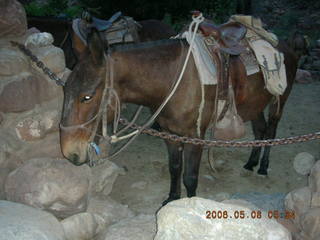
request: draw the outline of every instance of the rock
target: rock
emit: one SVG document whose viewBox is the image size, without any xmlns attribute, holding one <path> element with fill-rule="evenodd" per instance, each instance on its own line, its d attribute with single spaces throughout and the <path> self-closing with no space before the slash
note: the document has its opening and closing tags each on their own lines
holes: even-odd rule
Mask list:
<svg viewBox="0 0 320 240">
<path fill-rule="evenodd" d="M 320 208 L 320 192 L 312 192 L 311 204 L 311 208 L 316 208 L 316 207 Z"/>
<path fill-rule="evenodd" d="M 231 195 L 229 193 L 225 192 L 221 192 L 216 194 L 215 195 L 214 197 L 215 201 L 221 201 L 226 200 L 231 198 Z"/>
<path fill-rule="evenodd" d="M 47 32 L 43 32 L 41 33 L 34 33 L 28 36 L 25 42 L 25 46 L 28 48 L 40 47 L 44 47 L 50 45 L 52 45 L 54 41 L 52 34 Z"/>
<path fill-rule="evenodd" d="M 144 215 L 142 214 L 135 217 L 125 219 L 111 226 L 101 233 L 95 240 L 153 240 L 154 236 L 156 232 L 156 224 L 155 217 L 151 215 Z"/>
<path fill-rule="evenodd" d="M 293 166 L 297 173 L 301 174 L 302 175 L 307 175 L 310 173 L 311 169 L 315 162 L 315 160 L 314 156 L 309 153 L 305 152 L 301 152 L 295 156 L 293 163 Z"/>
<path fill-rule="evenodd" d="M 90 181 L 90 169 L 87 165 L 79 166 L 75 166 L 65 160 L 49 158 L 38 158 L 34 159 L 30 159 L 22 166 L 10 173 L 6 181 L 5 188 L 6 198 L 12 201 L 19 202 L 48 211 L 60 218 L 65 218 L 74 214 L 85 211 L 87 207 Z"/>
<path fill-rule="evenodd" d="M 18 162 L 13 163 L 10 158 L 16 155 L 13 154 L 20 149 L 22 148 L 21 143 L 12 133 L 9 129 L 3 129 L 1 130 L 0 131 L 0 137 L 1 135 L 0 142 L 0 168 L 4 168 L 13 169 L 18 165 L 14 164 Z"/>
<path fill-rule="evenodd" d="M 49 82 L 44 79 L 38 74 L 21 74 L 14 77 L 12 81 L 3 86 L 2 92 L 0 92 L 0 111 L 5 113 L 10 112 L 21 112 L 30 110 L 34 108 L 36 104 L 39 104 L 45 101 L 48 101 L 52 99 L 57 97 L 62 98 L 63 94 L 63 90 L 52 82 Z"/>
<path fill-rule="evenodd" d="M 315 70 L 320 71 L 320 60 L 316 60 L 318 61 L 314 61 L 312 64 L 312 69 Z"/>
<path fill-rule="evenodd" d="M 43 113 L 37 115 L 33 115 L 19 122 L 16 127 L 16 132 L 19 139 L 26 141 L 33 141 L 38 139 L 42 139 L 46 134 L 59 129 L 60 115 L 60 114 L 58 110 L 55 110 L 51 111 L 47 111 Z"/>
<path fill-rule="evenodd" d="M 285 198 L 285 209 L 288 211 L 294 211 L 295 213 L 295 219 L 292 220 L 296 223 L 300 222 L 299 221 L 301 216 L 310 208 L 311 204 L 311 191 L 309 187 L 302 187 L 304 188 L 297 189 L 289 193 Z"/>
<path fill-rule="evenodd" d="M 22 5 L 16 0 L 2 0 L 0 10 L 0 38 L 16 36 L 21 36 L 25 34 L 27 29 L 26 13 Z"/>
<path fill-rule="evenodd" d="M 309 187 L 311 188 L 312 192 L 320 192 L 320 160 L 318 160 L 314 165 L 311 170 L 309 178 Z"/>
<path fill-rule="evenodd" d="M 0 70 L 1 68 L 0 76 L 12 76 L 21 72 L 27 72 L 29 69 L 29 65 L 28 61 L 22 52 L 21 52 L 16 49 L 5 48 L 1 48 L 0 51 Z"/>
<path fill-rule="evenodd" d="M 0 168 L 0 200 L 5 199 L 5 190 L 4 192 L 5 181 L 10 172 L 11 171 L 7 168 Z M 1 217 L 1 213 L 0 215 Z"/>
<path fill-rule="evenodd" d="M 55 132 L 46 136 L 46 137 L 38 141 L 35 141 L 27 142 L 27 145 L 17 153 L 19 158 L 23 158 L 22 162 L 25 162 L 33 158 L 42 158 L 43 156 L 53 158 L 64 158 L 61 152 L 60 143 L 60 139 L 59 132 Z M 38 149 L 35 152 L 34 149 Z M 11 157 L 9 161 L 12 161 Z"/>
<path fill-rule="evenodd" d="M 65 240 L 64 230 L 61 225 L 56 218 L 49 213 L 27 206 L 17 203 L 6 201 L 0 201 L 0 207 L 1 211 L 0 218 L 0 240 Z"/>
<path fill-rule="evenodd" d="M 305 70 L 301 69 L 297 69 L 296 75 L 295 77 L 295 81 L 299 83 L 310 83 L 312 80 L 312 76 L 310 72 L 310 71 Z"/>
<path fill-rule="evenodd" d="M 143 181 L 138 181 L 140 182 L 136 182 L 131 185 L 131 188 L 139 189 L 142 190 L 146 188 L 147 184 L 147 182 Z"/>
<path fill-rule="evenodd" d="M 245 193 L 236 193 L 231 196 L 231 199 L 240 199 L 245 200 L 250 203 L 255 205 L 256 206 L 261 210 L 267 211 L 272 210 L 278 210 L 279 212 L 283 212 L 284 210 L 284 204 L 283 204 L 286 194 L 282 193 L 278 193 L 268 194 L 257 192 L 247 192 Z"/>
<path fill-rule="evenodd" d="M 91 240 L 97 234 L 99 229 L 99 225 L 97 220 L 94 214 L 88 213 L 81 213 L 74 215 L 63 220 L 61 223 L 63 227 L 66 236 L 66 240 Z"/>
<path fill-rule="evenodd" d="M 30 141 L 40 139 L 44 137 L 45 135 L 45 131 L 43 127 L 44 126 L 41 126 L 39 119 L 29 118 L 18 123 L 15 130 L 19 139 L 26 141 Z"/>
<path fill-rule="evenodd" d="M 110 161 L 106 161 L 105 163 L 95 167 L 91 168 L 92 170 L 92 177 L 91 182 L 92 180 L 92 186 L 91 191 L 92 189 L 92 194 L 96 195 L 97 194 L 101 194 L 105 196 L 108 196 L 112 190 L 113 185 L 115 181 L 119 174 L 124 174 L 124 170 L 118 167 L 117 165 Z"/>
<path fill-rule="evenodd" d="M 292 235 L 296 234 L 300 232 L 300 230 L 297 225 L 293 223 L 290 219 L 280 218 L 278 219 L 277 220 L 278 224 L 279 223 L 289 231 Z"/>
<path fill-rule="evenodd" d="M 49 68 L 52 72 L 57 73 L 55 74 L 62 73 L 65 69 L 66 67 L 65 62 L 65 58 L 63 50 L 59 48 L 52 45 L 51 45 L 39 48 L 35 48 L 33 49 L 33 53 L 37 56 L 39 60 L 43 62 L 45 66 Z M 41 70 L 37 67 L 35 63 L 31 63 L 35 69 L 39 69 L 39 72 L 43 71 Z"/>
<path fill-rule="evenodd" d="M 258 207 L 251 203 L 245 200 L 241 199 L 228 199 L 221 202 L 223 203 L 230 204 L 238 206 L 242 206 L 246 208 L 248 208 L 252 210 L 255 210 L 260 209 Z"/>
<path fill-rule="evenodd" d="M 238 239 L 254 240 L 259 239 L 288 240 L 292 238 L 288 230 L 274 220 L 267 218 L 265 214 L 259 220 L 249 217 L 235 219 L 235 212 L 244 210 L 245 216 L 251 216 L 251 210 L 242 206 L 235 205 L 216 202 L 211 200 L 194 197 L 192 198 L 186 198 L 171 202 L 161 208 L 157 215 L 157 232 L 155 240 L 169 240 L 182 239 L 186 240 L 191 239 L 240 240 Z M 223 212 L 228 215 L 224 218 L 222 213 L 221 218 L 215 218 L 207 219 L 207 211 Z"/>
<path fill-rule="evenodd" d="M 4 119 L 4 117 L 2 113 L 0 113 L 0 125 L 1 125 Z"/>
<path fill-rule="evenodd" d="M 311 208 L 301 217 L 300 226 L 301 224 L 301 229 L 311 238 L 313 238 L 319 235 L 320 235 L 320 208 Z"/>
<path fill-rule="evenodd" d="M 106 226 L 112 224 L 121 220 L 125 218 L 132 217 L 134 216 L 134 213 L 129 209 L 127 205 L 123 205 L 119 203 L 118 203 L 109 197 L 108 197 L 104 199 L 100 199 L 92 197 L 93 198 L 90 198 L 88 207 L 87 212 L 92 214 L 99 215 L 104 221 L 104 225 Z"/>
</svg>

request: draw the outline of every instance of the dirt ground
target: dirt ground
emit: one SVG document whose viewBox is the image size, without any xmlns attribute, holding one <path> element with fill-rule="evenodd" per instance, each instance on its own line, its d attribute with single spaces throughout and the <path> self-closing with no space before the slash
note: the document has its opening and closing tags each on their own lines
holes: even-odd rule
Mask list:
<svg viewBox="0 0 320 240">
<path fill-rule="evenodd" d="M 217 172 L 212 171 L 208 162 L 208 153 L 204 151 L 200 170 L 197 194 L 200 197 L 217 200 L 221 200 L 229 195 L 237 193 L 243 194 L 251 192 L 257 192 L 270 194 L 275 193 L 286 193 L 296 188 L 306 186 L 308 177 L 297 174 L 293 167 L 293 159 L 299 152 L 308 152 L 320 159 L 320 140 L 305 143 L 273 147 L 270 156 L 269 176 L 265 178 L 255 175 L 243 176 L 242 167 L 248 159 L 251 150 L 247 148 L 216 148 L 211 150 L 217 167 Z M 121 203 L 128 205 L 130 209 L 138 213 L 153 214 L 161 205 L 162 201 L 166 199 L 169 191 L 169 178 L 167 154 L 164 142 L 160 139 L 142 134 L 139 138 L 113 161 L 127 170 L 126 174 L 117 178 L 110 197 Z M 278 128 L 277 137 L 287 137 L 320 131 L 319 119 L 320 115 L 320 81 L 307 84 L 295 84 L 286 106 Z M 247 139 L 253 139 L 250 123 L 246 123 L 247 131 Z M 182 184 L 182 197 L 186 196 L 185 188 Z M 127 110 L 131 111 L 135 107 L 129 106 Z M 149 114 L 145 111 L 144 115 Z"/>
</svg>

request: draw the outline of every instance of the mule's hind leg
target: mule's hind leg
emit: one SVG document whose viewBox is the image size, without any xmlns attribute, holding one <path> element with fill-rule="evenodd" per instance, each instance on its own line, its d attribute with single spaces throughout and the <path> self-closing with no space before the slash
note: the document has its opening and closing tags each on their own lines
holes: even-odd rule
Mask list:
<svg viewBox="0 0 320 240">
<path fill-rule="evenodd" d="M 274 103 L 270 106 L 270 110 L 269 117 L 267 127 L 265 135 L 265 139 L 274 139 L 276 135 L 276 130 L 282 114 L 283 103 L 280 107 L 279 113 L 277 113 L 277 105 L 276 107 Z M 271 148 L 272 147 L 269 146 L 265 147 L 264 153 L 260 163 L 260 166 L 257 173 L 261 175 L 267 175 L 267 172 L 269 164 L 269 157 Z"/>
<path fill-rule="evenodd" d="M 173 200 L 179 199 L 181 194 L 181 182 L 182 162 L 182 144 L 179 144 L 168 141 L 166 141 L 168 151 L 169 159 L 169 169 L 171 180 L 169 196 L 162 204 L 163 206 L 167 204 L 169 202 Z"/>
<path fill-rule="evenodd" d="M 185 144 L 184 147 L 184 167 L 183 182 L 186 188 L 187 192 L 187 197 L 192 197 L 196 195 L 196 190 L 198 183 L 199 168 L 201 159 L 202 151 L 202 147 L 200 146 L 189 144 Z"/>
<path fill-rule="evenodd" d="M 266 122 L 263 112 L 261 112 L 258 116 L 258 118 L 254 120 L 251 121 L 253 131 L 255 138 L 255 140 L 261 140 L 264 138 L 266 130 L 267 125 Z M 258 165 L 261 151 L 262 149 L 262 147 L 254 147 L 252 150 L 251 154 L 248 161 L 244 166 L 244 168 L 248 170 L 253 171 L 253 168 Z"/>
<path fill-rule="evenodd" d="M 264 139 L 274 139 L 276 136 L 277 127 L 282 115 L 283 109 L 284 106 L 289 94 L 287 93 L 291 90 L 289 89 L 288 89 L 286 94 L 285 94 L 280 97 L 280 105 L 278 110 L 278 106 L 277 102 L 270 105 L 269 112 L 268 122 L 266 131 Z M 260 166 L 257 173 L 261 175 L 267 175 L 267 172 L 269 164 L 269 158 L 271 147 L 265 147 L 264 153 L 260 163 Z"/>
</svg>

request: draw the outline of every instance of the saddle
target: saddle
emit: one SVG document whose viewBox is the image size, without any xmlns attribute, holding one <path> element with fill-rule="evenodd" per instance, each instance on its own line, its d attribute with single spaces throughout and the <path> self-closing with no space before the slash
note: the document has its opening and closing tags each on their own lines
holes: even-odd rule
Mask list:
<svg viewBox="0 0 320 240">
<path fill-rule="evenodd" d="M 218 43 L 221 50 L 231 55 L 239 55 L 246 50 L 239 42 L 245 37 L 247 31 L 246 27 L 236 22 L 228 22 L 217 26 L 212 22 L 207 19 L 199 25 L 199 29 L 203 36 L 206 37 L 212 36 Z M 191 13 L 195 16 L 197 16 L 201 13 L 198 11 L 194 11 Z"/>
<path fill-rule="evenodd" d="M 115 13 L 114 15 L 109 18 L 109 20 L 100 19 L 95 17 L 91 16 L 91 14 L 85 11 L 82 14 L 81 19 L 82 19 L 89 23 L 93 23 L 92 24 L 91 26 L 95 28 L 99 31 L 105 31 L 110 28 L 115 21 L 119 20 L 119 19 L 122 15 L 122 13 L 120 11 Z"/>
<path fill-rule="evenodd" d="M 117 12 L 111 17 L 107 20 L 101 19 L 91 16 L 91 14 L 85 11 L 82 14 L 81 18 L 74 19 L 72 25 L 73 30 L 77 37 L 82 41 L 84 45 L 87 45 L 87 37 L 91 29 L 92 28 L 96 28 L 102 34 L 109 44 L 129 42 L 138 42 L 139 40 L 137 29 L 137 23 L 130 17 L 123 16 L 121 12 Z"/>
</svg>

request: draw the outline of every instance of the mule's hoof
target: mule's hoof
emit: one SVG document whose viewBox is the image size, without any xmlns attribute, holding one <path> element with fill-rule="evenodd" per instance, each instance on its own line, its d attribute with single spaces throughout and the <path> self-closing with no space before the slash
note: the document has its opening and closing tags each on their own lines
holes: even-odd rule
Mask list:
<svg viewBox="0 0 320 240">
<path fill-rule="evenodd" d="M 261 177 L 267 177 L 268 173 L 267 174 L 267 170 L 260 169 L 257 171 L 257 175 Z"/>
<path fill-rule="evenodd" d="M 162 206 L 164 206 L 168 203 L 175 200 L 180 199 L 180 197 L 169 197 L 169 198 L 164 201 L 163 200 Z"/>
<path fill-rule="evenodd" d="M 253 170 L 249 170 L 245 168 L 242 168 L 240 172 L 240 176 L 245 177 L 253 175 Z"/>
<path fill-rule="evenodd" d="M 254 166 L 253 167 L 251 163 L 250 166 L 248 163 L 244 165 L 243 168 L 249 171 L 253 171 L 255 169 L 253 168 Z"/>
</svg>

